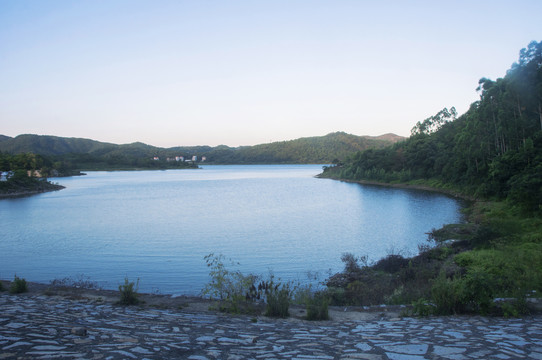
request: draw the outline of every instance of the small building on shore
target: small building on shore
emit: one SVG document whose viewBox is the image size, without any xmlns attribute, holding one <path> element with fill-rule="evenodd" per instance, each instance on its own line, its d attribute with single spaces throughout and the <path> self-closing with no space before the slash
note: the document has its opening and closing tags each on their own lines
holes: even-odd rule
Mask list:
<svg viewBox="0 0 542 360">
<path fill-rule="evenodd" d="M 0 181 L 7 181 L 12 175 L 13 177 L 13 171 L 0 171 Z"/>
</svg>

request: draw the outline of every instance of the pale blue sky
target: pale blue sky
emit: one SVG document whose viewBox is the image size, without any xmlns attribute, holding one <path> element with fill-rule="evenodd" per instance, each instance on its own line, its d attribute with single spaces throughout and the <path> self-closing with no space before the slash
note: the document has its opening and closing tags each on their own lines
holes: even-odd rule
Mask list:
<svg viewBox="0 0 542 360">
<path fill-rule="evenodd" d="M 85 1 L 35 0 L 0 0 L 0 134 L 12 136 L 28 133 L 87 138 L 116 143 L 142 142 L 165 147 L 180 145 L 251 145 L 343 131 L 358 135 L 378 135 L 391 132 L 407 136 L 416 122 L 434 114 L 444 107 L 455 106 L 461 114 L 479 97 L 474 90 L 480 77 L 501 78 L 518 57 L 519 50 L 533 40 L 542 41 L 542 0 L 496 1 L 317 1 L 223 1 L 203 0 L 185 1 L 89 0 Z"/>
</svg>

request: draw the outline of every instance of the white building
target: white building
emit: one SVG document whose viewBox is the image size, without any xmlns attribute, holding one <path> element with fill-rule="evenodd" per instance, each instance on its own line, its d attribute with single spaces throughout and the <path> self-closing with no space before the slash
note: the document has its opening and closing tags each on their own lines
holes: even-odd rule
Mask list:
<svg viewBox="0 0 542 360">
<path fill-rule="evenodd" d="M 13 171 L 8 171 L 6 172 L 0 172 L 0 181 L 7 181 L 12 175 L 13 177 Z"/>
</svg>

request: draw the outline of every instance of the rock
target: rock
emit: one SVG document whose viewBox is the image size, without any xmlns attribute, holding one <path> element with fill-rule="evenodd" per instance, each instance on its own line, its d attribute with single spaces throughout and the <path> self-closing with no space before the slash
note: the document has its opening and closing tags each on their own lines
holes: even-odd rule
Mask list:
<svg viewBox="0 0 542 360">
<path fill-rule="evenodd" d="M 83 327 L 73 327 L 71 330 L 71 334 L 78 336 L 86 336 L 87 334 L 87 329 Z"/>
</svg>

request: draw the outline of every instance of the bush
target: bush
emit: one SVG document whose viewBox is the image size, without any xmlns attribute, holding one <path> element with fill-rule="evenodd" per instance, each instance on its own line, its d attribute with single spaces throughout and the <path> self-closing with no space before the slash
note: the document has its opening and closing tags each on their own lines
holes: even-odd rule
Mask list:
<svg viewBox="0 0 542 360">
<path fill-rule="evenodd" d="M 211 253 L 204 258 L 210 270 L 209 274 L 212 280 L 206 285 L 202 291 L 202 295 L 214 299 L 220 300 L 220 311 L 233 313 L 254 312 L 250 307 L 251 302 L 261 299 L 262 295 L 261 289 L 256 289 L 255 284 L 257 277 L 253 275 L 244 276 L 239 270 L 229 270 L 224 263 L 226 258 L 221 254 L 217 256 Z M 235 263 L 229 260 L 231 266 L 240 265 Z"/>
<path fill-rule="evenodd" d="M 436 312 L 435 305 L 422 298 L 418 300 L 417 300 L 412 303 L 412 314 L 415 315 L 419 316 L 424 317 L 432 315 Z"/>
<path fill-rule="evenodd" d="M 137 283 L 129 282 L 128 278 L 125 278 L 125 283 L 119 286 L 120 297 L 119 304 L 127 306 L 130 305 L 137 305 L 139 302 L 137 291 L 138 291 L 139 280 L 138 278 Z"/>
<path fill-rule="evenodd" d="M 497 282 L 495 278 L 489 274 L 478 270 L 471 270 L 463 277 L 456 277 L 453 279 L 449 279 L 442 275 L 437 278 L 432 288 L 432 298 L 436 305 L 436 313 L 443 315 L 465 312 L 471 312 L 486 315 L 493 311 L 495 306 L 493 300 L 497 292 Z"/>
<path fill-rule="evenodd" d="M 321 292 L 317 292 L 307 299 L 306 302 L 307 320 L 315 321 L 316 320 L 329 320 L 328 308 L 329 300 L 327 294 Z"/>
<path fill-rule="evenodd" d="M 483 271 L 473 270 L 468 273 L 463 280 L 464 284 L 463 289 L 463 300 L 469 311 L 473 311 L 485 315 L 491 312 L 494 306 L 493 300 L 496 294 L 497 280 L 490 274 Z"/>
<path fill-rule="evenodd" d="M 379 260 L 373 267 L 374 270 L 387 272 L 388 273 L 397 273 L 403 268 L 407 267 L 409 264 L 409 259 L 405 259 L 402 255 L 395 255 L 393 254 Z"/>
<path fill-rule="evenodd" d="M 11 284 L 10 289 L 10 293 L 15 294 L 23 293 L 28 291 L 27 284 L 26 280 L 24 278 L 22 279 L 16 276 L 15 275 L 14 280 Z"/>
<path fill-rule="evenodd" d="M 280 286 L 280 284 L 274 285 L 272 284 L 266 292 L 266 296 L 267 302 L 265 315 L 271 317 L 276 317 L 285 318 L 289 316 L 289 308 L 291 297 L 291 292 L 288 284 Z"/>
<path fill-rule="evenodd" d="M 345 273 L 355 273 L 359 272 L 364 268 L 368 268 L 368 256 L 363 256 L 357 257 L 350 253 L 343 253 L 340 260 L 344 263 L 345 269 L 344 268 Z"/>
<path fill-rule="evenodd" d="M 436 307 L 434 309 L 434 313 L 440 315 L 446 315 L 455 314 L 462 311 L 464 306 L 463 301 L 463 284 L 459 278 L 450 279 L 446 278 L 444 274 L 441 274 L 435 281 L 431 289 L 431 296 Z"/>
<path fill-rule="evenodd" d="M 356 280 L 347 285 L 347 287 L 345 291 L 345 295 L 346 301 L 348 305 L 363 305 L 365 296 L 367 291 L 367 287 L 362 281 Z"/>
<path fill-rule="evenodd" d="M 332 287 L 328 287 L 327 290 L 327 294 L 330 306 L 331 305 L 333 305 L 342 306 L 347 304 L 346 296 L 346 292 L 344 288 Z"/>
</svg>

